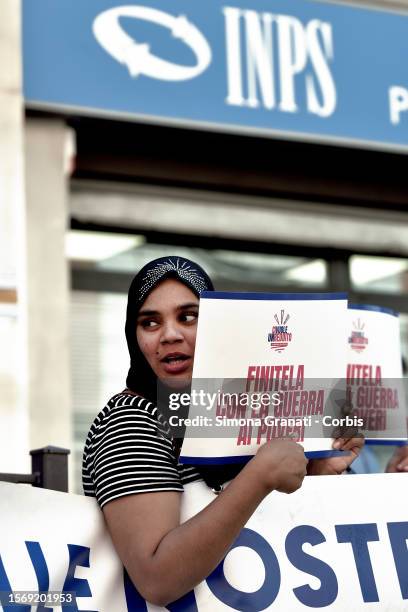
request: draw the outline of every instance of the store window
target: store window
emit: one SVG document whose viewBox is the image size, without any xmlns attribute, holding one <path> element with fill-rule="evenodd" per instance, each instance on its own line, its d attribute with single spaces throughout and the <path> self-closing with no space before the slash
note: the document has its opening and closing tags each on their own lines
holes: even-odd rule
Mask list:
<svg viewBox="0 0 408 612">
<path fill-rule="evenodd" d="M 124 331 L 126 306 L 126 294 L 73 291 L 71 297 L 71 392 L 73 411 L 74 444 L 72 453 L 74 477 L 74 492 L 82 493 L 81 469 L 82 465 L 82 453 L 87 433 L 94 418 L 110 397 L 124 388 L 129 361 Z"/>
<path fill-rule="evenodd" d="M 357 255 L 351 257 L 350 264 L 350 270 L 352 286 L 354 290 L 361 291 L 367 291 L 379 293 L 396 294 L 408 294 L 408 259 L 388 257 L 365 256 Z"/>
<path fill-rule="evenodd" d="M 324 260 L 310 257 L 221 249 L 210 249 L 147 243 L 143 235 L 121 234 L 95 232 L 71 231 L 68 235 L 68 254 L 73 266 L 74 272 L 84 270 L 97 272 L 108 272 L 132 276 L 147 262 L 158 257 L 170 255 L 179 255 L 193 260 L 203 266 L 212 278 L 217 289 L 255 290 L 274 291 L 278 289 L 305 290 L 324 290 L 327 286 L 327 265 Z M 105 291 L 111 290 L 106 284 Z"/>
<path fill-rule="evenodd" d="M 405 369 L 404 375 L 408 377 L 408 313 L 400 313 L 399 319 L 400 323 L 401 345 L 402 355 L 404 359 L 404 371 Z"/>
</svg>

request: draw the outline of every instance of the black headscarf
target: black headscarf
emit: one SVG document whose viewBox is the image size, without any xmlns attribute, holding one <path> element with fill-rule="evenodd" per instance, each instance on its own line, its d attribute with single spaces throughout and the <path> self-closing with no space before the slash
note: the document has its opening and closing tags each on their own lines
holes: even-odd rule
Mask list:
<svg viewBox="0 0 408 612">
<path fill-rule="evenodd" d="M 146 264 L 134 278 L 129 288 L 125 331 L 130 357 L 130 368 L 126 380 L 126 384 L 129 389 L 156 403 L 157 399 L 157 378 L 140 349 L 136 337 L 136 331 L 137 317 L 140 309 L 152 290 L 165 280 L 169 278 L 174 278 L 184 284 L 198 297 L 205 290 L 210 291 L 214 290 L 213 284 L 207 273 L 197 264 L 180 256 L 169 256 L 156 259 Z"/>
</svg>

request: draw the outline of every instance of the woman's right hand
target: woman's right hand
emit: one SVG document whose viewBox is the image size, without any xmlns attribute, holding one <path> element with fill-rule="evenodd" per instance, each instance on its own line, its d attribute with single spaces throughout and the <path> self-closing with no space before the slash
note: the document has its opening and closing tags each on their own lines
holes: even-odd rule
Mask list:
<svg viewBox="0 0 408 612">
<path fill-rule="evenodd" d="M 268 492 L 275 490 L 286 493 L 292 493 L 301 487 L 304 478 L 306 474 L 306 469 L 308 461 L 305 456 L 303 447 L 292 440 L 284 439 L 278 439 L 263 444 L 258 450 L 257 453 L 248 466 L 257 471 L 256 477 L 260 479 L 264 484 Z"/>
<path fill-rule="evenodd" d="M 107 503 L 103 509 L 106 521 L 115 547 L 133 582 L 143 597 L 157 606 L 166 606 L 186 593 L 209 575 L 225 556 L 231 545 L 260 503 L 274 489 L 290 494 L 300 487 L 306 472 L 307 460 L 300 445 L 290 440 L 275 440 L 260 447 L 256 455 L 219 495 L 197 514 L 180 525 L 181 492 L 159 492 L 125 496 Z M 181 563 L 175 563 L 174 559 L 182 559 Z"/>
</svg>

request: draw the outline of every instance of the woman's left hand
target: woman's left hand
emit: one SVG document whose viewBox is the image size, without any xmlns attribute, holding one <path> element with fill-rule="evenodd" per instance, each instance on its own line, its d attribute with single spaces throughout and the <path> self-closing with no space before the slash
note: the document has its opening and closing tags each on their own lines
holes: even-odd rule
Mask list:
<svg viewBox="0 0 408 612">
<path fill-rule="evenodd" d="M 345 451 L 344 456 L 333 457 L 325 459 L 318 459 L 310 460 L 307 469 L 307 475 L 339 475 L 346 471 L 347 469 L 358 456 L 364 444 L 364 437 L 355 437 L 353 438 L 336 438 L 333 442 L 333 449 Z"/>
</svg>

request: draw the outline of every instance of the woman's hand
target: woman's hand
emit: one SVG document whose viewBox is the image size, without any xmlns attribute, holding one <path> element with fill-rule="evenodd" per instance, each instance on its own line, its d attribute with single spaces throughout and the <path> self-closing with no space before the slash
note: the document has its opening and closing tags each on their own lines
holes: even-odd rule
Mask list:
<svg viewBox="0 0 408 612">
<path fill-rule="evenodd" d="M 278 439 L 273 441 L 264 443 L 258 450 L 256 455 L 250 463 L 249 468 L 255 468 L 257 472 L 256 476 L 260 482 L 263 482 L 268 493 L 274 490 L 286 493 L 291 493 L 295 491 L 300 487 L 307 472 L 306 469 L 308 461 L 304 454 L 304 450 L 301 445 L 291 440 L 283 439 Z"/>
<path fill-rule="evenodd" d="M 364 444 L 364 437 L 355 437 L 353 438 L 336 438 L 333 442 L 333 448 L 336 450 L 350 451 L 344 453 L 344 456 L 334 457 L 323 459 L 316 459 L 309 462 L 307 473 L 310 475 L 339 475 L 346 471 L 347 469 L 358 456 Z"/>
<path fill-rule="evenodd" d="M 388 473 L 408 472 L 408 445 L 404 445 L 396 448 L 393 455 L 388 463 L 385 471 Z"/>
<path fill-rule="evenodd" d="M 181 494 L 174 492 L 159 492 L 125 496 L 107 503 L 103 508 L 104 516 L 116 550 L 136 587 L 144 598 L 157 605 L 164 606 L 180 597 L 206 578 L 221 561 L 245 524 L 266 495 L 274 489 L 287 493 L 297 490 L 301 485 L 306 472 L 307 461 L 302 446 L 289 440 L 277 440 L 264 444 L 224 491 L 199 513 L 180 526 L 180 508 Z"/>
</svg>

